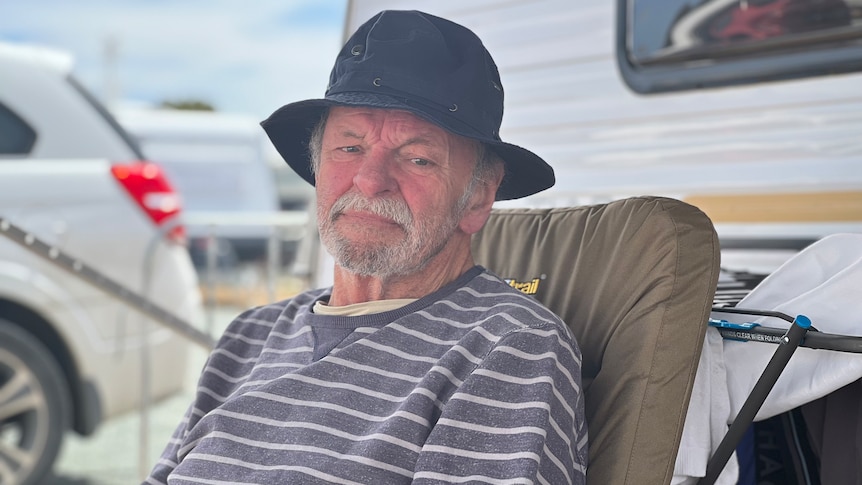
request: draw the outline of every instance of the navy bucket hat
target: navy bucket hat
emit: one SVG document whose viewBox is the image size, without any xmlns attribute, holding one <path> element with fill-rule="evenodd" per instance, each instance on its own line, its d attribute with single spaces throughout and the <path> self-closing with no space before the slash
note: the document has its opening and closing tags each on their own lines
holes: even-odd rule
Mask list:
<svg viewBox="0 0 862 485">
<path fill-rule="evenodd" d="M 418 11 L 383 11 L 362 25 L 350 38 L 338 54 L 324 98 L 286 104 L 261 123 L 275 147 L 291 168 L 314 186 L 308 144 L 312 130 L 330 106 L 351 106 L 406 110 L 455 134 L 482 142 L 504 161 L 506 174 L 496 196 L 496 200 L 514 199 L 527 196 L 551 187 L 555 181 L 553 169 L 539 156 L 523 148 L 501 141 L 499 133 L 502 120 L 504 94 L 496 65 L 479 38 L 470 30 L 456 23 Z"/>
</svg>

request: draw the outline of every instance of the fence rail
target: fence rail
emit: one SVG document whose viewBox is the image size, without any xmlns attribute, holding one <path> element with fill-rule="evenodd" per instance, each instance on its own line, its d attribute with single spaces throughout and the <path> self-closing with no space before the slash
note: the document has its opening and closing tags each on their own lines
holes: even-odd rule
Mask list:
<svg viewBox="0 0 862 485">
<path fill-rule="evenodd" d="M 312 259 L 316 257 L 314 249 L 301 243 L 312 221 L 305 211 L 284 211 L 280 212 L 250 213 L 224 212 L 190 212 L 177 219 L 164 223 L 148 243 L 146 253 L 141 263 L 143 278 L 141 291 L 133 290 L 98 271 L 91 265 L 66 252 L 61 248 L 48 243 L 4 217 L 0 217 L 0 234 L 136 310 L 194 343 L 208 350 L 213 349 L 215 341 L 213 337 L 214 301 L 207 303 L 207 329 L 203 331 L 155 303 L 147 296 L 156 249 L 166 233 L 178 225 L 206 227 L 207 239 L 214 240 L 224 228 L 242 226 L 264 226 L 270 228 L 267 244 L 267 290 L 270 301 L 275 299 L 275 280 L 282 268 L 280 244 L 287 240 L 295 240 L 303 253 L 294 264 L 296 271 L 310 274 L 313 270 Z M 149 442 L 149 415 L 151 404 L 151 376 L 149 370 L 151 356 L 144 345 L 141 355 L 142 366 L 138 465 L 141 476 L 145 476 L 151 464 L 148 454 Z M 211 289 L 214 283 L 216 258 L 215 244 L 208 244 L 205 280 Z"/>
</svg>

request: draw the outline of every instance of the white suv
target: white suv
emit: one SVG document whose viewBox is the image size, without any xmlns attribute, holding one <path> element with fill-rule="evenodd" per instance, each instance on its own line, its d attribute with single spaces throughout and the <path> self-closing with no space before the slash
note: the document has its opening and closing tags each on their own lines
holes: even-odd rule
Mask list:
<svg viewBox="0 0 862 485">
<path fill-rule="evenodd" d="M 0 226 L 0 485 L 37 483 L 51 467 L 67 428 L 84 435 L 92 433 L 100 421 L 138 406 L 143 392 L 140 375 L 152 375 L 149 396 L 154 400 L 182 389 L 189 341 L 45 257 L 15 242 L 7 229 L 19 227 L 91 269 L 173 314 L 181 322 L 200 322 L 201 304 L 196 275 L 182 240 L 177 196 L 159 167 L 143 160 L 140 152 L 105 110 L 71 78 L 71 58 L 61 53 L 0 43 L 0 218 L 6 222 Z"/>
</svg>

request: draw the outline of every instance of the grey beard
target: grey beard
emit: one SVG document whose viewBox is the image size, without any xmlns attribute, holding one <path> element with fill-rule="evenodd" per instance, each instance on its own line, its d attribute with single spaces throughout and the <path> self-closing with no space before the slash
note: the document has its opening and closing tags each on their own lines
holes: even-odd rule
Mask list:
<svg viewBox="0 0 862 485">
<path fill-rule="evenodd" d="M 416 224 L 405 202 L 392 199 L 367 199 L 351 191 L 338 199 L 327 214 L 317 214 L 326 223 L 321 225 L 321 240 L 339 266 L 354 274 L 382 278 L 408 275 L 423 269 L 445 246 L 463 212 L 462 207 L 456 207 L 456 211 L 441 221 L 424 221 Z M 388 244 L 375 245 L 352 242 L 337 232 L 334 228 L 335 221 L 344 210 L 360 210 L 391 219 L 402 229 L 404 236 L 401 241 Z"/>
</svg>

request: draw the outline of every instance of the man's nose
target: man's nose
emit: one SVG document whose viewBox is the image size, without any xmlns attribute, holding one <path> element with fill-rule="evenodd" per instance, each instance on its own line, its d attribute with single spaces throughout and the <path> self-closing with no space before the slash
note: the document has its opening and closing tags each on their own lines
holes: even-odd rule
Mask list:
<svg viewBox="0 0 862 485">
<path fill-rule="evenodd" d="M 397 183 L 392 172 L 394 168 L 394 161 L 385 154 L 377 151 L 370 151 L 363 159 L 354 177 L 354 185 L 367 197 L 373 197 L 393 192 L 397 190 Z"/>
</svg>

